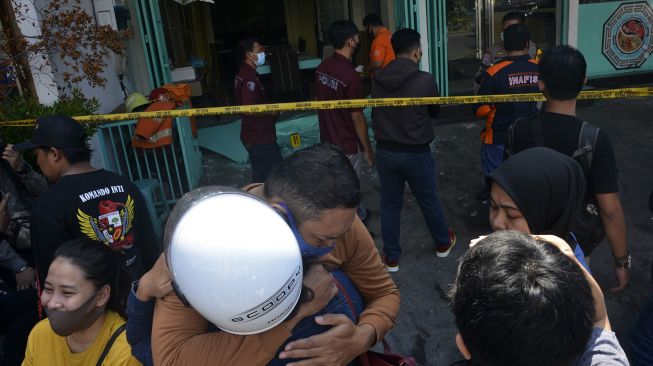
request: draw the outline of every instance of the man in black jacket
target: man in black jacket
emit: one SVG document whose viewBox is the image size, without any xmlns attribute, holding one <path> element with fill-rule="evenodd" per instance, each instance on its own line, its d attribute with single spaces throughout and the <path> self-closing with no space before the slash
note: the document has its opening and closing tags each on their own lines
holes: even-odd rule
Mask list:
<svg viewBox="0 0 653 366">
<path fill-rule="evenodd" d="M 400 232 L 400 213 L 403 202 L 404 184 L 408 183 L 421 209 L 435 245 L 437 257 L 446 257 L 454 245 L 456 238 L 454 232 L 448 228 L 437 192 L 436 167 L 430 147 L 434 135 L 430 119 L 438 115 L 438 105 L 433 106 L 385 107 L 375 108 L 372 115 L 374 132 L 377 140 L 377 168 L 381 184 L 381 224 L 384 247 L 384 261 L 389 272 L 395 272 L 399 270 L 398 262 L 401 251 L 399 240 Z M 394 34 L 391 41 L 397 57 L 383 69 L 377 72 L 372 90 L 372 98 L 407 97 L 431 97 L 439 95 L 437 83 L 429 73 L 420 71 L 418 66 L 422 56 L 419 33 L 410 29 L 402 29 Z"/>
</svg>

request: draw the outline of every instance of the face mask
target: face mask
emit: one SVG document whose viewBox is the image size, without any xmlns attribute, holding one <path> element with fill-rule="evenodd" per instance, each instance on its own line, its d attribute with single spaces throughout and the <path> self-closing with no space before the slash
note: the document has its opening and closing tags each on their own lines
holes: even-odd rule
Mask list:
<svg viewBox="0 0 653 366">
<path fill-rule="evenodd" d="M 335 242 L 332 246 L 324 247 L 315 247 L 304 241 L 300 233 L 295 221 L 294 217 L 288 207 L 283 202 L 279 202 L 279 205 L 285 209 L 287 221 L 299 245 L 302 257 L 320 257 L 327 254 L 332 251 L 335 247 Z"/>
<path fill-rule="evenodd" d="M 260 66 L 264 65 L 266 56 L 265 52 L 261 52 L 256 54 L 257 55 L 257 59 L 255 62 L 256 66 Z"/>
<path fill-rule="evenodd" d="M 51 327 L 56 334 L 63 337 L 69 336 L 75 332 L 86 329 L 92 325 L 100 316 L 104 311 L 104 309 L 96 307 L 94 301 L 96 297 L 95 294 L 74 311 L 49 310 L 46 306 L 45 311 L 48 317 Z"/>
</svg>

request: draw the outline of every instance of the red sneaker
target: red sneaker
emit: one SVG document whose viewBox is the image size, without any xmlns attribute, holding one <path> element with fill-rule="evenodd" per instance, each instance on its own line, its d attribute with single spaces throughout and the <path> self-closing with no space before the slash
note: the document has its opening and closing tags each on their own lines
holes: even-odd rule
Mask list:
<svg viewBox="0 0 653 366">
<path fill-rule="evenodd" d="M 456 242 L 456 236 L 453 230 L 449 229 L 448 231 L 449 239 L 449 243 L 446 245 L 442 245 L 437 247 L 436 253 L 437 257 L 443 258 L 447 257 L 454 246 L 455 246 Z"/>
</svg>

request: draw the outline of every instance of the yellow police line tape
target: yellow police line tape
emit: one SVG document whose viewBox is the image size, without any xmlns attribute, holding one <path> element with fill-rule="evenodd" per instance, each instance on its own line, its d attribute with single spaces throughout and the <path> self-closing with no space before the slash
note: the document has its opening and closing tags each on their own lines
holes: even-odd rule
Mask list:
<svg viewBox="0 0 653 366">
<path fill-rule="evenodd" d="M 354 109 L 370 107 L 397 107 L 421 105 L 446 105 L 489 103 L 520 102 L 530 102 L 545 101 L 544 96 L 540 93 L 523 94 L 462 96 L 438 97 L 360 99 L 324 101 L 314 101 L 235 106 L 169 110 L 161 111 L 79 116 L 73 118 L 80 122 L 87 123 L 114 122 L 119 121 L 134 120 L 142 118 L 188 117 L 223 115 L 233 114 L 323 110 L 340 109 Z M 595 91 L 582 91 L 577 99 L 611 99 L 645 97 L 653 96 L 653 87 L 640 87 Z M 36 120 L 16 120 L 12 121 L 0 121 L 0 127 L 23 127 L 32 126 Z"/>
</svg>

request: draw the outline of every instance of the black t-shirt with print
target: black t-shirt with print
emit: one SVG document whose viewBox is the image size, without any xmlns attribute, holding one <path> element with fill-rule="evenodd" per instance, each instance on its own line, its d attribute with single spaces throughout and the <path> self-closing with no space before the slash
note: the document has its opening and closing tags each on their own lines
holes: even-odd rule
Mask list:
<svg viewBox="0 0 653 366">
<path fill-rule="evenodd" d="M 593 194 L 613 193 L 618 192 L 618 174 L 612 145 L 608 136 L 603 130 L 599 130 L 595 149 L 593 153 L 592 164 L 590 174 L 586 177 L 588 184 L 587 191 Z M 549 112 L 544 112 L 539 117 L 541 122 L 544 145 L 563 154 L 571 156 L 578 147 L 578 139 L 583 121 L 577 117 Z M 514 153 L 536 146 L 529 119 L 521 119 L 515 122 L 512 149 Z"/>
<path fill-rule="evenodd" d="M 137 187 L 125 177 L 105 170 L 98 170 L 91 172 L 65 176 L 39 197 L 32 208 L 31 219 L 31 243 L 40 280 L 42 284 L 57 248 L 69 240 L 84 237 L 100 241 L 122 251 L 125 256 L 127 267 L 132 277 L 137 279 L 152 266 L 160 251 L 143 197 Z"/>
</svg>

